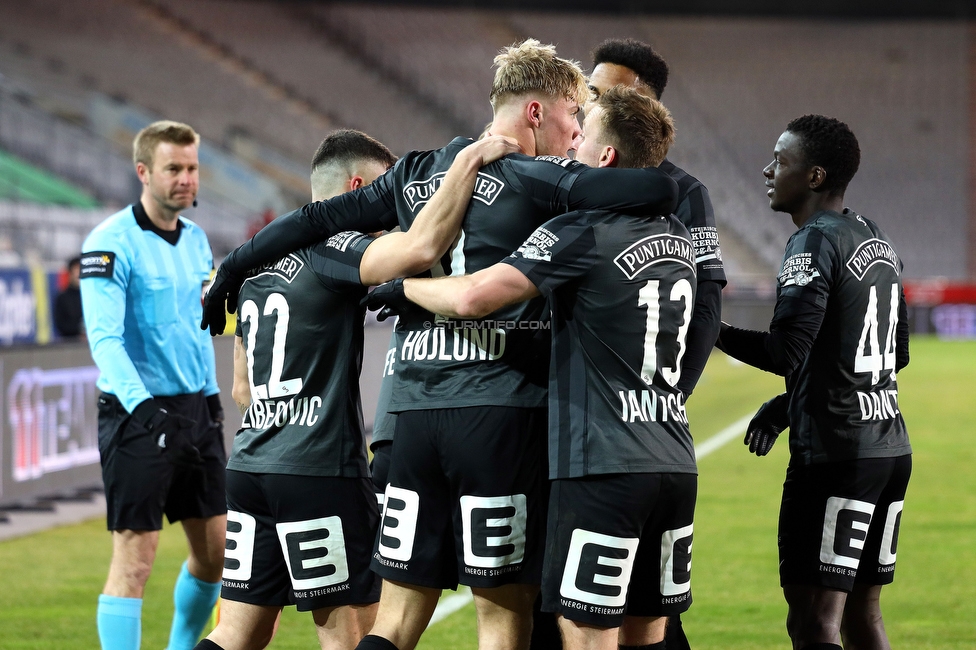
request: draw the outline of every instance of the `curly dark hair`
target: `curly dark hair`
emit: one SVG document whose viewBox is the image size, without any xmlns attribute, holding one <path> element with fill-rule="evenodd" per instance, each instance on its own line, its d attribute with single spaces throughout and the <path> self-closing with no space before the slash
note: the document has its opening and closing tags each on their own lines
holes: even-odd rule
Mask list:
<svg viewBox="0 0 976 650">
<path fill-rule="evenodd" d="M 663 58 L 652 49 L 650 45 L 633 39 L 608 39 L 592 51 L 593 67 L 602 63 L 609 63 L 623 66 L 633 71 L 643 83 L 650 87 L 660 99 L 667 84 L 669 71 L 668 65 Z"/>
<path fill-rule="evenodd" d="M 808 165 L 822 167 L 826 173 L 826 178 L 819 190 L 833 193 L 843 192 L 858 170 L 860 159 L 860 151 L 857 139 L 847 124 L 836 119 L 820 115 L 806 115 L 790 121 L 785 130 L 799 137 L 803 154 Z"/>
</svg>

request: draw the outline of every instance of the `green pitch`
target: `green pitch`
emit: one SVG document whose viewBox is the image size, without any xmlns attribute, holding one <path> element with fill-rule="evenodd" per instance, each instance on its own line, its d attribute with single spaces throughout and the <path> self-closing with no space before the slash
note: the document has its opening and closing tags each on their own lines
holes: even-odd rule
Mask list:
<svg viewBox="0 0 976 650">
<path fill-rule="evenodd" d="M 976 342 L 943 342 L 925 338 L 912 339 L 912 364 L 899 376 L 900 405 L 906 419 L 914 450 L 914 470 L 903 516 L 895 583 L 883 591 L 883 610 L 892 647 L 920 649 L 970 649 L 976 646 L 976 469 L 976 400 Z M 693 648 L 782 648 L 788 645 L 785 629 L 786 610 L 778 584 L 775 535 L 780 491 L 788 454 L 783 440 L 764 458 L 751 457 L 737 439 L 701 460 L 693 571 L 694 606 L 682 619 Z M 0 649 L 96 648 L 98 644 L 94 619 L 96 599 L 104 580 L 110 554 L 110 539 L 102 521 L 96 521 L 0 543 Z M 783 386 L 779 378 L 733 363 L 721 354 L 715 354 L 688 408 L 697 444 L 754 409 Z M 143 648 L 165 648 L 172 611 L 172 586 L 186 550 L 178 530 L 164 530 L 156 567 L 146 592 L 143 621 Z M 474 610 L 471 604 L 429 629 L 419 647 L 423 649 L 476 649 Z M 288 609 L 271 648 L 317 648 L 310 618 Z"/>
</svg>

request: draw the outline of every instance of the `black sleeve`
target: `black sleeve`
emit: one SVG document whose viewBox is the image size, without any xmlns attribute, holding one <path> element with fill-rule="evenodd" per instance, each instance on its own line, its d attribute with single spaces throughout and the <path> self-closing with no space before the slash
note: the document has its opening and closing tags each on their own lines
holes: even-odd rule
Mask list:
<svg viewBox="0 0 976 650">
<path fill-rule="evenodd" d="M 346 231 L 334 235 L 324 242 L 319 243 L 309 248 L 309 259 L 312 270 L 324 285 L 338 292 L 353 290 L 358 291 L 363 289 L 360 279 L 360 268 L 363 255 L 375 238 L 355 231 Z"/>
<path fill-rule="evenodd" d="M 627 214 L 662 215 L 672 214 L 676 206 L 678 186 L 668 175 L 656 168 L 630 169 L 606 168 L 584 168 L 578 174 L 569 192 L 568 201 L 568 209 L 574 210 L 603 209 Z"/>
<path fill-rule="evenodd" d="M 596 261 L 596 245 L 593 230 L 586 213 L 574 212 L 555 217 L 541 226 L 513 253 L 501 261 L 513 266 L 525 275 L 543 295 L 550 295 L 557 287 L 586 273 Z"/>
<path fill-rule="evenodd" d="M 725 325 L 721 326 L 718 348 L 744 363 L 781 376 L 786 376 L 795 370 L 807 356 L 819 331 L 824 315 L 824 310 L 813 303 L 797 298 L 786 298 L 777 301 L 776 311 L 780 316 L 775 315 L 768 332 L 747 330 Z"/>
<path fill-rule="evenodd" d="M 705 280 L 698 283 L 694 309 L 687 335 L 687 346 L 677 387 L 687 397 L 691 395 L 703 371 L 718 336 L 721 322 L 721 284 L 715 281 Z"/>
<path fill-rule="evenodd" d="M 253 237 L 228 255 L 223 262 L 226 270 L 235 275 L 242 275 L 251 268 L 272 262 L 290 253 L 313 244 L 343 231 L 375 232 L 392 228 L 397 224 L 394 180 L 395 166 L 370 184 L 351 192 L 344 193 L 327 200 L 308 204 L 302 208 L 275 219 Z"/>
<path fill-rule="evenodd" d="M 896 359 L 895 369 L 898 373 L 910 363 L 909 341 L 909 329 L 907 303 L 903 289 L 902 289 L 899 302 L 898 321 L 896 328 Z"/>
</svg>

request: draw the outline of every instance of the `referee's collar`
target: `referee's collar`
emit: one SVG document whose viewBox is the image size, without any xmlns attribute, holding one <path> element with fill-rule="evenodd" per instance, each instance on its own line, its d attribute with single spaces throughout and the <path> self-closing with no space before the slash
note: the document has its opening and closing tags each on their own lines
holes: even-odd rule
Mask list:
<svg viewBox="0 0 976 650">
<path fill-rule="evenodd" d="M 163 230 L 153 224 L 141 202 L 141 200 L 132 205 L 133 213 L 136 221 L 141 229 L 150 231 L 158 235 L 168 243 L 175 246 L 178 242 L 184 224 L 178 218 L 176 230 L 169 231 Z"/>
</svg>

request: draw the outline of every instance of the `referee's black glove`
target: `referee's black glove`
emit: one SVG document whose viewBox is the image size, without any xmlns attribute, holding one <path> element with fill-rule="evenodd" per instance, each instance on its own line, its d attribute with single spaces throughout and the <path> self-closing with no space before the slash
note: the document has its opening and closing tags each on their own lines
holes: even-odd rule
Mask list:
<svg viewBox="0 0 976 650">
<path fill-rule="evenodd" d="M 133 418 L 145 427 L 157 445 L 161 454 L 174 466 L 190 469 L 199 468 L 204 464 L 199 451 L 188 439 L 195 422 L 178 414 L 169 412 L 153 399 L 148 399 L 138 405 L 132 413 Z"/>
<path fill-rule="evenodd" d="M 220 265 L 217 270 L 203 298 L 203 312 L 201 324 L 201 330 L 209 329 L 212 336 L 222 334 L 226 326 L 226 312 L 236 313 L 239 291 L 244 278 L 226 270 L 224 265 Z"/>
<path fill-rule="evenodd" d="M 376 287 L 362 299 L 360 305 L 371 311 L 378 311 L 377 320 L 381 322 L 394 315 L 403 315 L 413 310 L 420 309 L 407 299 L 404 292 L 403 279 L 399 278 Z"/>
<path fill-rule="evenodd" d="M 772 448 L 779 434 L 789 426 L 788 405 L 788 395 L 784 393 L 773 398 L 762 405 L 748 425 L 744 443 L 749 446 L 749 451 L 759 456 L 765 456 Z"/>
</svg>

